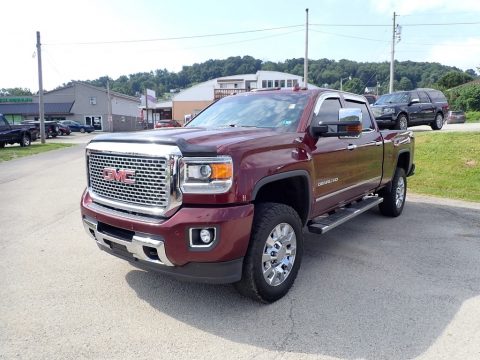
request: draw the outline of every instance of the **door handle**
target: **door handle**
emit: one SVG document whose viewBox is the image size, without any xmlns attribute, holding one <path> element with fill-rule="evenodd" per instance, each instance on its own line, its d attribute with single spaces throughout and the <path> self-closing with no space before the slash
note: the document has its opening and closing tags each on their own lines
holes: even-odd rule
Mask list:
<svg viewBox="0 0 480 360">
<path fill-rule="evenodd" d="M 347 147 L 347 150 L 353 150 L 357 148 L 357 145 L 351 144 L 350 143 Z"/>
</svg>

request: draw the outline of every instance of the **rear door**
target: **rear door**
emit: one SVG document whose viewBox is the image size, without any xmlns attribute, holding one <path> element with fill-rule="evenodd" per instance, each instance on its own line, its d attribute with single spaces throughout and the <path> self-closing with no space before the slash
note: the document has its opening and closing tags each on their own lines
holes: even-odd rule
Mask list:
<svg viewBox="0 0 480 360">
<path fill-rule="evenodd" d="M 436 113 L 434 103 L 433 105 L 432 101 L 425 91 L 419 90 L 418 91 L 421 108 L 421 116 L 422 122 L 426 123 L 434 121 Z"/>
</svg>

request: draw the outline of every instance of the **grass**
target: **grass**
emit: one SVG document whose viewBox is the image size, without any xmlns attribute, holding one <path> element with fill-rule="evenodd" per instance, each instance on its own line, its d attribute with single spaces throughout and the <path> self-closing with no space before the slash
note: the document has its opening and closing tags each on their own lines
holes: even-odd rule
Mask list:
<svg viewBox="0 0 480 360">
<path fill-rule="evenodd" d="M 466 114 L 466 122 L 469 123 L 480 122 L 480 111 L 468 111 L 464 114 Z"/>
<path fill-rule="evenodd" d="M 416 193 L 471 201 L 480 202 L 480 132 L 425 132 L 416 134 L 415 154 L 416 174 L 409 179 L 409 190 Z"/>
<path fill-rule="evenodd" d="M 0 162 L 7 161 L 23 157 L 41 153 L 49 151 L 63 148 L 71 146 L 75 144 L 48 143 L 44 144 L 39 143 L 37 144 L 33 144 L 30 146 L 25 147 L 15 146 L 11 146 L 7 145 L 4 149 L 0 149 Z"/>
</svg>

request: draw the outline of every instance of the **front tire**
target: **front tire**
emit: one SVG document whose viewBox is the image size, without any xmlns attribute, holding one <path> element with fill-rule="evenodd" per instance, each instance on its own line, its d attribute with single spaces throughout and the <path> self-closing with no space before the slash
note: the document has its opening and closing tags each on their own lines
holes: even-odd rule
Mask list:
<svg viewBox="0 0 480 360">
<path fill-rule="evenodd" d="M 401 130 L 407 130 L 408 126 L 408 119 L 405 114 L 401 114 L 397 119 L 394 129 Z"/>
<path fill-rule="evenodd" d="M 431 128 L 434 130 L 441 130 L 443 126 L 444 120 L 443 115 L 440 113 L 438 113 L 435 118 L 435 119 L 431 124 Z"/>
<path fill-rule="evenodd" d="M 82 134 L 85 133 L 85 129 L 84 128 L 80 128 L 80 131 Z"/>
<path fill-rule="evenodd" d="M 20 142 L 20 146 L 23 147 L 29 146 L 31 143 L 30 137 L 26 134 L 23 134 L 22 138 Z"/>
<path fill-rule="evenodd" d="M 383 215 L 391 217 L 397 217 L 402 213 L 405 203 L 407 184 L 406 176 L 405 172 L 403 168 L 397 168 L 393 177 L 390 189 L 382 189 L 379 194 L 384 200 L 379 206 L 380 211 Z"/>
<path fill-rule="evenodd" d="M 263 203 L 256 205 L 249 247 L 245 256 L 241 280 L 235 284 L 236 289 L 243 295 L 264 303 L 271 303 L 283 297 L 293 285 L 301 263 L 303 252 L 303 244 L 302 223 L 296 211 L 287 205 L 275 203 Z"/>
</svg>

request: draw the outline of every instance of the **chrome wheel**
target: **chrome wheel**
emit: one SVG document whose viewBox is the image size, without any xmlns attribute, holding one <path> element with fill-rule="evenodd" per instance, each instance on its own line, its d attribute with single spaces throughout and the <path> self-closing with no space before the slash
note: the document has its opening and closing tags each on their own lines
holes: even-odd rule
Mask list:
<svg viewBox="0 0 480 360">
<path fill-rule="evenodd" d="M 283 283 L 287 278 L 289 276 L 294 264 L 297 244 L 295 232 L 291 225 L 285 223 L 280 223 L 270 233 L 265 244 L 262 257 L 262 262 L 263 276 L 268 285 L 277 286 Z"/>
<path fill-rule="evenodd" d="M 408 122 L 406 117 L 405 116 L 401 116 L 399 120 L 399 128 L 402 130 L 406 130 L 408 127 Z"/>
<path fill-rule="evenodd" d="M 405 182 L 403 178 L 404 177 L 400 177 L 397 184 L 395 198 L 395 204 L 398 209 L 399 209 L 402 207 L 405 197 Z"/>
<path fill-rule="evenodd" d="M 441 114 L 437 114 L 436 119 L 436 124 L 437 128 L 442 128 L 443 124 L 443 118 Z"/>
</svg>

